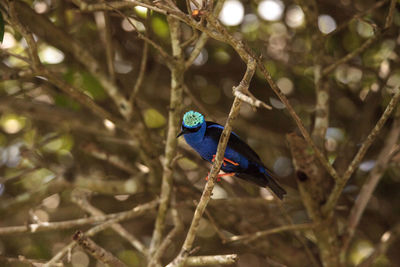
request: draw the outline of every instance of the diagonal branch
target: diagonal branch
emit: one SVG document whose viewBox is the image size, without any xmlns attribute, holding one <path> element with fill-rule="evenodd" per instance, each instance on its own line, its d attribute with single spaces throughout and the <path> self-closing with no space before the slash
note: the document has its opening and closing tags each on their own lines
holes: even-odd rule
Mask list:
<svg viewBox="0 0 400 267">
<path fill-rule="evenodd" d="M 209 177 L 197 206 L 189 229 L 186 238 L 179 254 L 167 267 L 180 267 L 184 265 L 192 247 L 194 242 L 201 218 L 211 197 L 217 175 L 219 172 L 222 165 L 226 147 L 232 130 L 232 123 L 239 113 L 241 101 L 239 98 L 235 97 L 225 126 L 220 138 L 216 154 L 215 160 L 212 166 Z M 250 59 L 248 63 L 246 72 L 242 80 L 236 89 L 241 91 L 248 89 L 251 80 L 255 72 L 256 64 L 254 60 Z"/>
<path fill-rule="evenodd" d="M 104 216 L 104 213 L 99 209 L 91 205 L 88 200 L 85 193 L 81 191 L 77 190 L 72 192 L 72 196 L 71 197 L 73 202 L 77 204 L 81 209 L 87 212 L 93 216 Z M 128 231 L 120 224 L 115 224 L 110 227 L 123 238 L 128 241 L 131 245 L 144 255 L 146 255 L 148 251 L 146 247 L 134 236 Z"/>
<path fill-rule="evenodd" d="M 107 265 L 118 267 L 124 267 L 127 266 L 111 253 L 98 245 L 93 240 L 88 237 L 81 231 L 77 231 L 73 236 L 73 240 L 81 247 L 99 261 L 102 262 Z"/>
</svg>

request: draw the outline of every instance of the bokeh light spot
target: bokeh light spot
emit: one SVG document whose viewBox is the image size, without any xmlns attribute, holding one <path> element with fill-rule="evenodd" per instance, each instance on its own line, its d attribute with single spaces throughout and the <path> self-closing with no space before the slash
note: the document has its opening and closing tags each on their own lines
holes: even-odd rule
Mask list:
<svg viewBox="0 0 400 267">
<path fill-rule="evenodd" d="M 328 34 L 336 29 L 337 25 L 335 20 L 329 15 L 323 14 L 325 15 L 320 15 L 318 18 L 318 26 L 320 31 L 325 34 Z"/>
<path fill-rule="evenodd" d="M 105 126 L 108 130 L 113 131 L 115 130 L 115 124 L 111 121 L 107 119 L 106 118 L 103 122 Z"/>
<path fill-rule="evenodd" d="M 304 13 L 302 9 L 298 5 L 294 5 L 289 7 L 286 13 L 285 21 L 288 26 L 292 28 L 296 28 L 301 26 L 304 22 Z"/>
<path fill-rule="evenodd" d="M 269 21 L 275 21 L 281 19 L 284 9 L 284 4 L 279 0 L 264 0 L 259 3 L 258 8 L 258 13 L 262 19 Z"/>
<path fill-rule="evenodd" d="M 371 170 L 375 165 L 376 161 L 374 160 L 367 160 L 363 162 L 359 165 L 359 169 L 362 171 L 367 172 Z"/>
<path fill-rule="evenodd" d="M 45 48 L 40 51 L 39 56 L 42 62 L 44 62 L 50 64 L 56 64 L 61 63 L 64 59 L 64 53 L 58 49 L 54 47 L 50 46 L 46 46 Z"/>
<path fill-rule="evenodd" d="M 238 25 L 242 22 L 244 15 L 244 9 L 243 5 L 240 1 L 234 0 L 229 0 L 224 3 L 223 7 L 219 16 L 219 18 L 224 25 L 229 26 L 234 26 Z"/>
<path fill-rule="evenodd" d="M 15 38 L 14 37 L 11 33 L 7 32 L 5 32 L 3 37 L 3 41 L 0 44 L 0 48 L 3 49 L 9 49 L 15 46 L 16 42 Z"/>
<path fill-rule="evenodd" d="M 0 119 L 0 124 L 3 129 L 6 133 L 13 134 L 18 133 L 25 125 L 25 118 L 12 114 L 4 114 Z"/>
<path fill-rule="evenodd" d="M 35 1 L 34 4 L 34 9 L 36 13 L 41 14 L 45 13 L 48 9 L 48 6 L 46 2 L 44 1 Z"/>
<path fill-rule="evenodd" d="M 374 34 L 374 30 L 371 24 L 367 23 L 363 21 L 358 21 L 357 24 L 357 33 L 361 36 L 365 38 L 369 38 L 373 36 Z"/>
<path fill-rule="evenodd" d="M 283 77 L 277 80 L 277 84 L 278 86 L 285 95 L 290 95 L 293 91 L 294 86 L 293 83 L 290 79 L 286 77 Z"/>
<path fill-rule="evenodd" d="M 121 26 L 124 31 L 131 32 L 137 30 L 140 32 L 144 32 L 145 31 L 145 27 L 142 22 L 136 20 L 132 18 L 127 19 L 126 17 L 121 23 Z"/>
<path fill-rule="evenodd" d="M 149 10 L 145 7 L 141 6 L 135 6 L 135 8 L 134 8 L 136 12 L 140 17 L 145 18 L 147 17 L 147 10 Z"/>
<path fill-rule="evenodd" d="M 270 97 L 269 100 L 270 100 L 270 104 L 275 108 L 280 109 L 285 109 L 286 107 L 281 101 L 274 97 Z"/>
</svg>

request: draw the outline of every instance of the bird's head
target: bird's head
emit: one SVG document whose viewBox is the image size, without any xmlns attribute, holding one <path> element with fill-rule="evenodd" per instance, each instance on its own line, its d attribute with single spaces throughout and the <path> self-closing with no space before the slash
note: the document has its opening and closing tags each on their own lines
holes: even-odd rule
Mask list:
<svg viewBox="0 0 400 267">
<path fill-rule="evenodd" d="M 205 123 L 204 117 L 201 113 L 194 111 L 189 111 L 184 114 L 182 124 L 181 131 L 178 135 L 177 137 L 188 134 L 193 135 L 191 134 L 196 135 L 200 134 L 201 136 L 201 132 L 203 132 L 203 136 L 204 135 L 203 131 L 198 131 L 204 128 L 205 131 L 205 127 L 202 127 Z"/>
</svg>

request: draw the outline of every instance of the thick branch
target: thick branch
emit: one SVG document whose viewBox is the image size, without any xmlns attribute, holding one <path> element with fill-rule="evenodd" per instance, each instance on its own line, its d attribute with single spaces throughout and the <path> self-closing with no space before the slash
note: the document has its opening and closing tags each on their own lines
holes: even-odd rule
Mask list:
<svg viewBox="0 0 400 267">
<path fill-rule="evenodd" d="M 232 122 L 239 113 L 241 100 L 235 97 L 225 126 L 220 138 L 216 154 L 215 160 L 212 166 L 209 177 L 195 211 L 192 222 L 179 255 L 167 267 L 183 266 L 185 263 L 194 242 L 200 221 L 209 201 L 210 200 L 216 179 L 222 165 L 226 147 L 232 130 Z M 235 90 L 244 90 L 248 89 L 252 77 L 255 71 L 255 61 L 251 59 L 248 63 L 246 72 L 241 82 Z"/>
<path fill-rule="evenodd" d="M 163 172 L 161 193 L 159 210 L 156 220 L 155 226 L 151 243 L 149 257 L 151 257 L 161 243 L 165 223 L 165 219 L 168 209 L 171 195 L 173 180 L 172 181 L 173 173 L 173 160 L 176 155 L 177 141 L 176 137 L 179 131 L 180 120 L 183 98 L 184 74 L 184 70 L 183 66 L 184 60 L 184 55 L 181 46 L 181 28 L 180 21 L 170 17 L 167 18 L 169 24 L 171 35 L 171 42 L 173 54 L 175 61 L 170 64 L 171 74 L 171 90 L 169 114 L 167 139 L 165 149 L 165 160 L 163 164 Z"/>
</svg>

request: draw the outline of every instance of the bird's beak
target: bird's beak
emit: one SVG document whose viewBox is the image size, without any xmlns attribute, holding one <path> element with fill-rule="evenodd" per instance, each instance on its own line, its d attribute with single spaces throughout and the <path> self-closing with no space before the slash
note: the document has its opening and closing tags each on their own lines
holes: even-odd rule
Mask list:
<svg viewBox="0 0 400 267">
<path fill-rule="evenodd" d="M 186 133 L 186 129 L 183 129 L 177 136 L 176 138 L 178 138 L 182 135 Z"/>
</svg>

